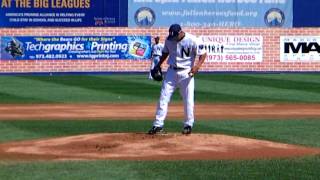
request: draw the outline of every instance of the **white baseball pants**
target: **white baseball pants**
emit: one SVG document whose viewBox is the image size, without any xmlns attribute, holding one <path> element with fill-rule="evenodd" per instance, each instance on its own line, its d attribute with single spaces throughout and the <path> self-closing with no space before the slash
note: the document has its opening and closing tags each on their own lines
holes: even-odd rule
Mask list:
<svg viewBox="0 0 320 180">
<path fill-rule="evenodd" d="M 180 92 L 181 97 L 182 95 L 184 106 L 184 126 L 191 126 L 192 128 L 194 121 L 194 77 L 190 77 L 188 74 L 190 71 L 190 69 L 179 70 L 175 70 L 169 67 L 165 79 L 162 85 L 160 96 L 157 107 L 155 121 L 154 119 L 153 126 L 159 127 L 163 127 L 165 119 L 167 115 L 168 109 L 168 105 L 171 99 L 171 97 L 174 92 L 176 88 L 179 88 Z"/>
</svg>

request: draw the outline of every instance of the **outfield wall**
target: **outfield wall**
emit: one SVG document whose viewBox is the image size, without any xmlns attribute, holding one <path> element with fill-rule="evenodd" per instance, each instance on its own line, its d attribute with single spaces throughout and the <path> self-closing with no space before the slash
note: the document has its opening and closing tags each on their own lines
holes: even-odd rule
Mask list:
<svg viewBox="0 0 320 180">
<path fill-rule="evenodd" d="M 262 62 L 206 62 L 201 69 L 203 71 L 216 72 L 223 71 L 259 71 L 263 72 L 268 71 L 273 72 L 280 71 L 309 72 L 320 71 L 320 59 L 309 61 L 308 60 L 300 61 L 280 62 L 280 36 L 316 36 L 320 34 L 320 28 L 292 28 L 288 29 L 284 28 L 242 28 L 238 29 L 228 28 L 185 28 L 184 31 L 199 35 L 216 35 L 227 36 L 225 35 L 236 36 L 240 35 L 247 36 L 263 36 L 263 58 Z M 150 65 L 150 61 L 146 60 L 0 60 L 0 73 L 17 73 L 40 72 L 145 72 L 149 70 Z M 100 36 L 133 35 L 149 35 L 153 36 L 160 35 L 162 43 L 167 34 L 167 28 L 93 28 L 86 27 L 82 28 L 0 28 L 0 36 Z"/>
</svg>

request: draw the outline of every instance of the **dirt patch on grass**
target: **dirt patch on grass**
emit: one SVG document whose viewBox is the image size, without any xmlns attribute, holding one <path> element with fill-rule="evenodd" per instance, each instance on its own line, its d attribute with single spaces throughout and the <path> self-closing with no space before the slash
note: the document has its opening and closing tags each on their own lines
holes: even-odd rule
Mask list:
<svg viewBox="0 0 320 180">
<path fill-rule="evenodd" d="M 140 133 L 116 133 L 104 134 L 91 134 L 74 136 L 57 138 L 6 143 L 0 145 L 0 159 L 5 160 L 86 160 L 109 159 L 142 160 L 212 160 L 235 159 L 250 159 L 273 158 L 298 156 L 320 154 L 320 149 L 310 148 L 305 147 L 246 138 L 213 134 L 193 134 L 188 136 L 179 134 L 151 135 Z"/>
</svg>

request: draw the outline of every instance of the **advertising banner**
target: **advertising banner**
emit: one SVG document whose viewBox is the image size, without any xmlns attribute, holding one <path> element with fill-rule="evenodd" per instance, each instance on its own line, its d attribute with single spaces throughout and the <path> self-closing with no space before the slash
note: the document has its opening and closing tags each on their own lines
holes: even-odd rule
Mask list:
<svg viewBox="0 0 320 180">
<path fill-rule="evenodd" d="M 34 37 L 28 36 L 19 36 L 17 37 L 1 37 L 0 54 L 0 59 L 5 60 L 58 60 L 73 59 L 77 60 L 86 59 L 149 59 L 151 55 L 151 36 L 38 36 Z"/>
<path fill-rule="evenodd" d="M 293 10 L 292 0 L 129 0 L 129 6 L 128 19 L 129 27 L 149 27 L 153 26 L 158 27 L 168 26 L 174 23 L 178 23 L 183 26 L 194 27 L 292 27 L 292 8 Z"/>
<path fill-rule="evenodd" d="M 280 39 L 280 61 L 283 62 L 302 62 L 319 61 L 320 63 L 320 36 L 281 36 Z"/>
<path fill-rule="evenodd" d="M 0 27 L 33 27 L 37 26 L 46 27 L 76 27 L 93 26 L 116 27 L 127 27 L 128 7 L 128 0 L 51 0 L 0 0 Z"/>
<path fill-rule="evenodd" d="M 200 38 L 203 40 L 205 49 L 207 50 L 207 62 L 262 62 L 263 58 L 263 36 L 201 36 Z"/>
<path fill-rule="evenodd" d="M 320 6 L 320 1 L 310 0 L 293 0 L 293 12 L 294 16 L 293 23 L 293 27 L 320 27 L 320 20 L 319 22 L 320 16 L 319 12 Z"/>
</svg>

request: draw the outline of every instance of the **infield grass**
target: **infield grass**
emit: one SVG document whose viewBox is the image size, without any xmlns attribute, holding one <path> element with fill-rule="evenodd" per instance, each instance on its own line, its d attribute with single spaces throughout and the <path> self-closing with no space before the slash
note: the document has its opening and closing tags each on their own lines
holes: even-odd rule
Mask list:
<svg viewBox="0 0 320 180">
<path fill-rule="evenodd" d="M 0 103 L 124 103 L 147 102 L 155 102 L 158 100 L 161 83 L 155 82 L 147 79 L 147 75 L 86 75 L 52 76 L 0 76 Z M 197 102 L 222 103 L 250 103 L 254 102 L 285 103 L 320 103 L 320 74 L 200 74 L 196 76 L 195 96 Z M 181 99 L 177 91 L 173 97 L 172 101 L 180 101 Z"/>
</svg>

